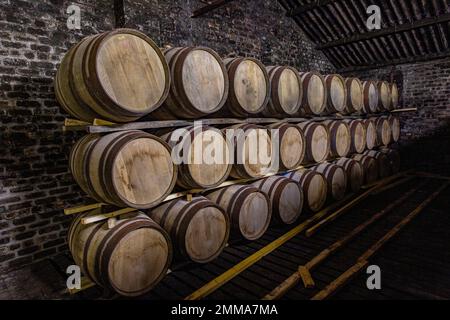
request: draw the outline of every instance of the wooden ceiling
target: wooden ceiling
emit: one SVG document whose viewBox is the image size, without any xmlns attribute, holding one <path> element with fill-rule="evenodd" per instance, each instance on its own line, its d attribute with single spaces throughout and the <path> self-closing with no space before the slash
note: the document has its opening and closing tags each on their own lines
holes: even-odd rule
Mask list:
<svg viewBox="0 0 450 320">
<path fill-rule="evenodd" d="M 285 9 L 288 16 L 293 18 L 306 34 L 329 59 L 340 72 L 346 72 L 377 68 L 384 66 L 418 62 L 450 57 L 450 0 L 302 0 L 277 0 Z M 366 12 L 369 5 L 378 5 L 381 10 L 381 29 L 371 31 L 367 29 L 366 22 L 369 16 Z"/>
</svg>

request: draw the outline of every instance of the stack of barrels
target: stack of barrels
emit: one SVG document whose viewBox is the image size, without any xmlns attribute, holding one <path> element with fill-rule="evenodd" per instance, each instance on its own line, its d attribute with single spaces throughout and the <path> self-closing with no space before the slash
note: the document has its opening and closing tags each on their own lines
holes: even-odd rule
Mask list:
<svg viewBox="0 0 450 320">
<path fill-rule="evenodd" d="M 178 47 L 161 50 L 149 37 L 135 30 L 118 29 L 113 31 L 85 38 L 68 51 L 59 68 L 55 80 L 56 97 L 65 111 L 79 120 L 90 122 L 97 118 L 119 123 L 135 121 L 141 118 L 150 120 L 195 119 L 206 117 L 247 117 L 290 118 L 290 121 L 271 121 L 270 126 L 243 123 L 224 128 L 201 126 L 147 131 L 133 130 L 83 136 L 73 147 L 69 157 L 70 170 L 81 189 L 96 201 L 121 208 L 130 207 L 137 211 L 120 217 L 112 226 L 108 223 L 83 224 L 83 219 L 103 213 L 99 209 L 80 215 L 74 219 L 69 231 L 69 246 L 76 262 L 87 276 L 100 285 L 127 296 L 139 295 L 151 289 L 166 273 L 172 259 L 206 263 L 216 258 L 231 239 L 255 240 L 263 236 L 270 225 L 292 225 L 304 213 L 319 212 L 327 202 L 342 200 L 348 192 L 357 193 L 362 186 L 399 171 L 399 152 L 388 146 L 400 139 L 400 125 L 397 117 L 375 114 L 395 109 L 398 104 L 398 89 L 395 84 L 346 78 L 336 74 L 324 76 L 316 72 L 301 72 L 289 66 L 264 66 L 258 59 L 237 57 L 223 60 L 213 49 L 201 47 Z M 204 190 L 192 199 L 178 198 L 166 201 L 167 196 L 174 191 L 193 190 Z M 368 114 L 365 118 L 352 117 L 312 118 L 329 114 Z M 244 180 L 224 187 L 219 186 L 228 179 Z M 207 153 L 213 161 L 204 158 Z"/>
</svg>

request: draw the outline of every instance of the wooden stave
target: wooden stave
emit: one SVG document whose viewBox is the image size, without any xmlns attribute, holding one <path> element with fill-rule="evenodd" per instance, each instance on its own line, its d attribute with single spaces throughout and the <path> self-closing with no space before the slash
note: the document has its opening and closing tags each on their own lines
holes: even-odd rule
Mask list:
<svg viewBox="0 0 450 320">
<path fill-rule="evenodd" d="M 327 127 L 329 131 L 330 135 L 330 154 L 329 158 L 345 157 L 350 153 L 351 145 L 351 135 L 350 128 L 347 123 L 346 123 L 342 121 L 334 120 L 327 120 L 323 122 Z M 344 152 L 339 152 L 337 145 L 337 141 L 338 131 L 340 126 L 345 126 L 347 130 L 349 142 L 347 143 L 348 147 L 346 147 Z"/>
<path fill-rule="evenodd" d="M 234 156 L 232 168 L 230 172 L 230 176 L 237 179 L 250 179 L 261 178 L 269 172 L 262 172 L 256 175 L 251 175 L 248 171 L 245 164 L 239 164 L 237 158 L 238 154 L 237 149 L 237 142 L 234 147 Z M 259 126 L 252 124 L 239 124 L 226 128 L 223 130 L 234 129 L 241 129 L 247 134 L 251 130 L 265 130 L 267 133 L 268 140 L 270 143 L 269 149 L 271 150 L 271 140 L 269 131 L 265 127 Z M 266 170 L 269 170 L 271 166 L 265 166 Z M 273 164 L 273 158 L 274 156 L 271 152 L 272 162 Z M 234 140 L 236 143 L 236 136 Z"/>
<path fill-rule="evenodd" d="M 334 164 L 338 165 L 342 167 L 343 167 L 346 172 L 348 180 L 348 190 L 355 193 L 359 191 L 361 188 L 364 182 L 364 176 L 363 169 L 361 165 L 358 161 L 348 158 L 342 158 L 335 161 Z M 356 172 L 360 172 L 359 178 L 353 179 L 355 178 L 355 174 L 354 173 L 356 169 Z"/>
<path fill-rule="evenodd" d="M 347 183 L 347 175 L 344 169 L 340 166 L 330 163 L 323 163 L 313 168 L 313 170 L 322 174 L 323 174 L 326 179 L 328 187 L 327 189 L 329 198 L 338 201 L 342 200 L 345 196 L 348 184 Z M 336 189 L 334 188 L 335 176 L 339 173 L 341 173 L 345 180 L 341 181 L 341 185 Z"/>
<path fill-rule="evenodd" d="M 100 286 L 116 292 L 124 296 L 133 297 L 139 296 L 149 291 L 157 285 L 166 274 L 171 263 L 173 255 L 173 250 L 171 241 L 169 235 L 158 224 L 141 212 L 131 213 L 117 217 L 116 223 L 114 227 L 108 228 L 108 221 L 84 225 L 81 223 L 82 219 L 102 213 L 100 208 L 89 212 L 80 214 L 74 219 L 69 227 L 67 235 L 69 249 L 77 265 L 81 267 L 85 275 Z M 110 278 L 109 272 L 107 272 L 112 254 L 120 240 L 124 239 L 128 234 L 142 228 L 148 228 L 156 230 L 160 233 L 167 246 L 167 257 L 164 265 L 158 275 L 151 284 L 139 290 L 130 292 L 122 290 L 115 285 Z M 87 233 L 88 236 L 82 241 L 83 233 Z M 90 250 L 94 250 L 95 254 L 89 255 Z M 153 268 L 143 268 L 143 270 L 153 270 Z M 84 250 L 77 250 L 79 246 Z"/>
<path fill-rule="evenodd" d="M 366 128 L 362 120 L 359 119 L 351 120 L 348 119 L 343 121 L 349 125 L 351 136 L 352 141 L 350 151 L 352 153 L 363 153 L 366 147 L 367 140 L 366 136 L 367 136 Z M 356 136 L 358 128 L 361 129 L 362 127 L 363 135 L 363 139 L 362 137 L 363 144 L 359 145 L 356 144 Z"/>
<path fill-rule="evenodd" d="M 346 78 L 345 81 L 347 91 L 347 95 L 348 97 L 347 102 L 346 113 L 350 114 L 361 111 L 363 107 L 363 94 L 362 90 L 363 90 L 361 82 L 358 78 Z M 354 106 L 352 99 L 352 89 L 351 91 L 352 83 L 356 81 L 356 82 L 359 86 L 361 91 L 361 98 L 358 104 Z"/>
<path fill-rule="evenodd" d="M 362 83 L 363 89 L 363 107 L 362 111 L 367 114 L 372 114 L 377 112 L 378 111 L 379 101 L 379 92 L 375 82 L 370 80 L 369 81 L 365 81 Z M 370 90 L 372 86 L 376 92 L 376 98 L 375 103 L 371 103 L 370 96 Z"/>
<path fill-rule="evenodd" d="M 270 199 L 267 194 L 254 187 L 247 185 L 235 185 L 223 188 L 217 191 L 212 191 L 204 196 L 224 209 L 230 217 L 230 238 L 243 238 L 250 241 L 254 241 L 262 237 L 267 230 L 270 224 L 272 216 L 272 207 Z M 263 196 L 267 203 L 267 219 L 262 228 L 256 234 L 252 235 L 247 234 L 240 228 L 240 219 L 243 206 L 247 197 L 253 193 L 257 193 Z M 233 194 L 227 198 L 227 193 Z"/>
<path fill-rule="evenodd" d="M 206 47 L 174 47 L 166 49 L 163 52 L 169 66 L 171 76 L 172 80 L 168 96 L 164 103 L 161 107 L 150 114 L 151 118 L 159 120 L 170 120 L 179 118 L 184 119 L 194 119 L 204 117 L 220 111 L 224 106 L 228 98 L 230 81 L 229 82 L 228 73 L 224 63 L 216 51 Z M 197 109 L 190 101 L 184 89 L 184 85 L 182 81 L 182 72 L 183 64 L 190 53 L 196 50 L 203 50 L 213 56 L 218 63 L 222 72 L 224 83 L 224 90 L 222 98 L 219 103 L 207 112 Z"/>
<path fill-rule="evenodd" d="M 299 112 L 302 104 L 302 100 L 304 95 L 301 84 L 301 80 L 300 76 L 298 72 L 295 68 L 287 66 L 267 66 L 266 69 L 269 77 L 270 85 L 270 98 L 268 104 L 266 108 L 262 113 L 265 117 L 280 117 L 293 116 Z M 284 70 L 290 70 L 296 75 L 298 82 L 300 93 L 299 91 L 299 95 L 298 103 L 292 112 L 287 112 L 282 106 L 278 92 L 279 81 L 282 74 Z"/>
<path fill-rule="evenodd" d="M 230 233 L 230 220 L 228 214 L 220 206 L 213 202 L 202 196 L 193 197 L 192 201 L 188 201 L 181 199 L 176 199 L 148 211 L 146 213 L 168 233 L 174 246 L 174 254 L 181 258 L 188 259 L 196 263 L 204 264 L 212 261 L 220 255 L 225 247 L 228 241 Z M 200 210 L 210 207 L 217 209 L 223 216 L 226 228 L 221 244 L 216 248 L 214 253 L 202 259 L 193 257 L 188 253 L 187 246 L 185 241 L 187 229 L 191 221 Z"/>
<path fill-rule="evenodd" d="M 310 121 L 312 122 L 304 122 L 296 124 L 302 129 L 303 133 L 304 132 L 306 144 L 306 155 L 305 160 L 310 163 L 319 163 L 324 161 L 327 159 L 330 152 L 330 134 L 328 129 L 325 125 Z M 323 127 L 327 133 L 327 150 L 322 158 L 314 159 L 313 152 L 313 147 L 311 141 L 314 134 L 314 130 L 319 127 Z"/>
<path fill-rule="evenodd" d="M 195 180 L 195 179 L 192 175 L 192 171 L 189 164 L 181 164 L 177 165 L 178 171 L 176 184 L 180 187 L 186 189 L 205 189 L 217 187 L 227 180 L 229 176 L 232 169 L 232 165 L 230 162 L 227 164 L 227 168 L 221 178 L 209 184 L 203 184 Z M 220 130 L 210 126 L 202 125 L 201 132 L 203 132 L 211 130 L 221 134 L 224 139 L 223 142 L 227 147 L 229 152 L 230 146 L 224 135 Z M 178 143 L 171 141 L 172 135 L 177 129 L 171 131 L 160 136 L 170 147 L 171 149 Z M 191 126 L 185 128 L 190 136 L 191 144 L 195 138 L 196 128 L 195 126 Z M 188 142 L 186 139 L 186 143 Z"/>
<path fill-rule="evenodd" d="M 364 180 L 365 184 L 369 184 L 373 183 L 377 181 L 379 176 L 378 170 L 378 165 L 375 159 L 371 157 L 361 154 L 357 154 L 352 157 L 352 159 L 359 162 L 363 168 L 364 176 Z"/>
<path fill-rule="evenodd" d="M 229 93 L 228 98 L 225 105 L 232 115 L 239 117 L 246 117 L 264 112 L 269 102 L 271 95 L 271 88 L 269 76 L 265 66 L 258 60 L 254 58 L 248 57 L 239 57 L 237 58 L 233 58 L 225 59 L 224 62 L 228 72 L 229 84 Z M 266 82 L 266 96 L 261 106 L 255 112 L 250 112 L 241 106 L 236 96 L 234 89 L 234 77 L 238 67 L 240 63 L 247 60 L 251 61 L 259 66 L 264 75 Z"/>
<path fill-rule="evenodd" d="M 400 139 L 401 133 L 401 129 L 400 122 L 399 118 L 391 115 L 388 118 L 388 119 L 390 126 L 392 135 L 391 139 L 394 143 L 399 141 Z"/>
<path fill-rule="evenodd" d="M 307 115 L 319 115 L 323 114 L 326 110 L 328 102 L 328 95 L 327 86 L 324 77 L 320 73 L 316 72 L 300 72 L 301 79 L 301 83 L 303 95 L 302 100 L 302 111 Z M 324 100 L 319 110 L 313 110 L 308 99 L 309 83 L 312 77 L 318 77 L 322 84 L 324 92 Z"/>
<path fill-rule="evenodd" d="M 329 113 L 345 113 L 347 102 L 348 97 L 345 82 L 345 80 L 341 75 L 337 74 L 329 74 L 331 75 L 326 75 L 324 79 L 325 80 L 327 95 L 327 104 L 326 111 Z M 344 89 L 343 92 L 344 97 L 343 104 L 340 108 L 338 108 L 333 104 L 332 95 L 332 83 L 335 78 L 342 82 L 342 85 Z"/>
<path fill-rule="evenodd" d="M 374 149 L 377 145 L 377 135 L 376 124 L 374 120 L 372 119 L 365 119 L 363 120 L 362 120 L 365 126 L 366 132 L 366 147 L 369 151 L 370 150 Z"/>
<path fill-rule="evenodd" d="M 290 170 L 298 168 L 303 162 L 306 154 L 306 139 L 303 131 L 297 126 L 292 124 L 286 123 L 277 123 L 268 126 L 268 128 L 273 129 L 278 129 L 279 131 L 278 138 L 279 136 L 280 146 L 279 159 L 280 169 Z M 292 165 L 288 165 L 283 161 L 283 157 L 281 153 L 281 148 L 283 139 L 288 129 L 294 129 L 298 130 L 300 136 L 302 141 L 302 148 L 301 146 L 302 151 L 300 153 L 298 161 Z M 272 132 L 271 137 L 273 140 Z"/>
<path fill-rule="evenodd" d="M 304 198 L 304 206 L 306 211 L 315 213 L 320 211 L 326 203 L 327 199 L 328 190 L 326 178 L 320 173 L 313 170 L 307 169 L 301 169 L 303 170 L 294 171 L 283 175 L 286 177 L 297 182 L 300 188 L 303 192 Z M 321 197 L 318 198 L 316 205 L 312 206 L 313 199 L 309 199 L 309 190 L 312 182 L 315 177 L 321 179 L 322 185 L 322 189 Z M 317 197 L 317 191 L 313 194 Z"/>
<path fill-rule="evenodd" d="M 290 179 L 283 176 L 272 176 L 255 182 L 251 185 L 267 194 L 270 199 L 272 206 L 272 218 L 273 222 L 280 224 L 286 225 L 290 225 L 296 222 L 301 215 L 304 202 L 303 191 L 296 182 Z M 296 208 L 294 208 L 295 214 L 289 220 L 285 221 L 282 216 L 281 210 L 284 205 L 280 202 L 282 197 L 282 193 L 289 184 L 295 185 L 299 192 L 298 194 L 300 202 Z"/>
<path fill-rule="evenodd" d="M 395 110 L 398 108 L 399 100 L 399 92 L 397 84 L 394 82 L 390 84 L 389 83 L 389 88 L 391 95 L 391 102 L 389 108 L 390 111 Z"/>
</svg>

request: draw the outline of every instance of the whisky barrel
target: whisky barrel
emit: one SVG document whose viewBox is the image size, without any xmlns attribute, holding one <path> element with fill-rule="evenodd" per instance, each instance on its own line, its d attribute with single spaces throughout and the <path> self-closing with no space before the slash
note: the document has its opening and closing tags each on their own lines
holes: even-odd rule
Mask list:
<svg viewBox="0 0 450 320">
<path fill-rule="evenodd" d="M 327 184 L 328 195 L 330 198 L 338 201 L 343 199 L 345 196 L 347 188 L 347 176 L 345 171 L 343 167 L 334 164 L 328 163 L 323 163 L 313 168 L 314 171 L 321 173 L 326 178 Z"/>
<path fill-rule="evenodd" d="M 279 223 L 288 225 L 294 223 L 300 215 L 302 211 L 304 199 L 302 190 L 295 181 L 282 176 L 273 176 L 254 182 L 252 185 L 268 195 L 272 204 L 272 216 L 275 221 Z"/>
<path fill-rule="evenodd" d="M 108 228 L 108 222 L 103 222 L 85 225 L 81 223 L 81 219 L 102 213 L 100 209 L 78 215 L 74 219 L 68 231 L 68 245 L 76 264 L 81 267 L 84 274 L 97 284 L 125 296 L 139 296 L 149 291 L 165 276 L 172 259 L 172 246 L 169 236 L 158 224 L 142 213 L 130 213 L 116 218 L 116 223 L 112 228 Z"/>
<path fill-rule="evenodd" d="M 398 87 L 396 83 L 393 83 L 389 85 L 391 100 L 389 110 L 394 110 L 398 108 L 399 100 L 399 92 Z"/>
<path fill-rule="evenodd" d="M 383 148 L 379 150 L 388 156 L 388 158 L 390 162 L 390 165 L 392 174 L 395 174 L 399 172 L 400 171 L 401 161 L 400 153 L 397 150 L 388 148 Z"/>
<path fill-rule="evenodd" d="M 312 163 L 316 163 L 325 161 L 327 159 L 330 152 L 330 138 L 328 130 L 326 126 L 320 123 L 312 122 L 303 122 L 298 124 L 304 133 L 306 142 L 306 161 Z"/>
<path fill-rule="evenodd" d="M 327 106 L 326 111 L 329 113 L 345 113 L 345 110 L 347 102 L 347 92 L 345 84 L 345 81 L 343 77 L 337 74 L 333 74 L 325 76 L 325 80 L 327 96 Z"/>
<path fill-rule="evenodd" d="M 301 107 L 303 92 L 302 94 L 301 79 L 297 70 L 291 67 L 283 66 L 271 66 L 267 68 L 270 81 L 271 93 L 271 97 L 266 108 L 262 113 L 265 117 L 282 117 L 291 116 L 297 113 Z"/>
<path fill-rule="evenodd" d="M 391 99 L 391 95 L 389 85 L 389 83 L 385 81 L 379 81 L 377 82 L 377 86 L 379 93 L 380 97 L 379 102 L 379 108 L 378 106 L 379 111 L 383 111 L 390 110 L 390 106 L 392 102 Z"/>
<path fill-rule="evenodd" d="M 373 150 L 369 151 L 366 151 L 364 154 L 368 156 L 373 157 L 377 162 L 378 168 L 379 178 L 383 178 L 387 177 L 391 175 L 391 164 L 389 159 L 387 155 L 382 152 Z"/>
<path fill-rule="evenodd" d="M 342 121 L 328 120 L 322 123 L 327 126 L 330 134 L 330 157 L 332 158 L 343 157 L 347 156 L 350 151 L 351 145 L 351 136 L 350 129 L 347 123 Z"/>
<path fill-rule="evenodd" d="M 373 81 L 365 81 L 362 83 L 363 91 L 363 109 L 364 113 L 368 114 L 372 114 L 377 112 L 378 111 L 379 99 L 379 94 L 378 89 L 375 82 Z"/>
<path fill-rule="evenodd" d="M 392 133 L 391 128 L 389 121 L 387 117 L 378 117 L 380 118 L 376 118 L 377 140 L 378 147 L 379 146 L 388 146 L 391 142 Z"/>
<path fill-rule="evenodd" d="M 170 235 L 175 253 L 180 257 L 188 259 L 198 263 L 206 263 L 215 259 L 223 250 L 228 240 L 230 229 L 230 222 L 227 213 L 223 209 L 213 202 L 204 197 L 194 197 L 191 202 L 183 199 L 179 199 L 168 202 L 155 208 L 148 212 L 149 216 L 163 228 Z"/>
<path fill-rule="evenodd" d="M 322 75 L 316 72 L 307 72 L 303 73 L 300 73 L 303 92 L 303 98 L 302 103 L 303 111 L 308 115 L 318 115 L 323 114 L 325 110 L 327 105 L 327 88 L 325 82 L 325 80 Z"/>
<path fill-rule="evenodd" d="M 366 155 L 360 154 L 359 154 L 352 156 L 353 160 L 358 161 L 361 165 L 363 169 L 364 175 L 364 183 L 366 184 L 370 184 L 377 181 L 379 176 L 378 167 L 377 161 L 372 157 Z"/>
<path fill-rule="evenodd" d="M 249 240 L 256 240 L 263 236 L 267 229 L 271 221 L 272 211 L 271 202 L 268 196 L 254 187 L 245 185 L 233 185 L 210 193 L 205 196 L 224 209 L 230 218 L 231 236 L 234 238 L 243 238 Z"/>
<path fill-rule="evenodd" d="M 176 162 L 178 169 L 177 185 L 184 189 L 207 188 L 212 188 L 218 186 L 227 179 L 232 167 L 230 160 L 231 147 L 227 142 L 226 138 L 221 130 L 207 126 L 192 126 L 185 128 L 177 129 L 161 136 L 172 148 L 172 153 L 180 155 Z"/>
<path fill-rule="evenodd" d="M 351 147 L 350 149 L 351 153 L 361 153 L 365 150 L 366 146 L 366 129 L 364 124 L 362 120 L 350 120 L 348 119 L 343 121 L 349 125 L 351 136 Z"/>
<path fill-rule="evenodd" d="M 236 58 L 225 59 L 224 62 L 227 68 L 230 83 L 228 99 L 225 105 L 231 114 L 237 117 L 246 117 L 250 115 L 254 115 L 262 112 L 267 106 L 270 96 L 270 86 L 269 77 L 265 67 L 261 62 L 253 58 L 244 58 L 240 57 Z"/>
<path fill-rule="evenodd" d="M 280 168 L 282 169 L 289 170 L 297 168 L 301 165 L 304 159 L 306 151 L 306 144 L 305 137 L 302 130 L 297 126 L 292 124 L 284 123 L 277 123 L 269 126 L 271 133 L 271 137 L 274 141 L 274 134 L 273 130 L 278 130 L 279 152 Z"/>
<path fill-rule="evenodd" d="M 302 170 L 291 172 L 284 175 L 284 176 L 297 182 L 299 186 L 303 191 L 305 206 L 309 212 L 317 212 L 321 210 L 325 204 L 327 199 L 327 181 L 323 175 L 315 171 L 307 169 L 302 169 Z"/>
<path fill-rule="evenodd" d="M 100 118 L 115 122 L 124 122 L 133 121 L 157 109 L 167 97 L 170 85 L 170 78 L 168 66 L 163 55 L 155 43 L 143 33 L 129 29 L 117 29 L 115 30 L 88 37 L 70 49 L 64 58 L 57 72 L 55 82 L 55 93 L 60 104 L 69 114 L 81 120 L 91 122 L 96 118 Z"/>
<path fill-rule="evenodd" d="M 168 97 L 163 105 L 149 116 L 153 118 L 162 120 L 169 119 L 194 119 L 208 115 L 218 111 L 223 107 L 227 99 L 229 90 L 229 80 L 226 68 L 220 57 L 214 50 L 204 47 L 176 47 L 164 50 L 164 54 L 170 68 L 172 81 Z"/>
<path fill-rule="evenodd" d="M 346 112 L 349 113 L 353 113 L 361 111 L 363 107 L 363 90 L 361 81 L 357 78 L 346 78 L 345 81 L 346 88 L 348 97 L 347 101 L 347 105 Z"/>
<path fill-rule="evenodd" d="M 367 149 L 371 150 L 375 148 L 377 145 L 377 133 L 376 124 L 374 120 L 372 119 L 364 119 L 362 121 L 365 127 L 366 131 L 366 145 Z"/>
<path fill-rule="evenodd" d="M 259 178 L 269 173 L 272 165 L 272 158 L 276 155 L 272 155 L 271 144 L 271 139 L 268 130 L 265 128 L 251 124 L 240 124 L 224 129 L 227 133 L 227 137 L 233 131 L 234 143 L 234 160 L 230 176 L 243 179 Z"/>
<path fill-rule="evenodd" d="M 390 125 L 392 136 L 392 140 L 393 142 L 397 142 L 400 140 L 401 130 L 400 121 L 398 117 L 393 116 L 389 116 L 388 119 Z"/>
<path fill-rule="evenodd" d="M 361 188 L 364 182 L 364 175 L 363 168 L 359 162 L 352 159 L 346 158 L 342 158 L 335 161 L 334 164 L 343 167 L 346 172 L 348 184 L 348 189 L 354 193 L 358 192 Z"/>
<path fill-rule="evenodd" d="M 172 161 L 170 148 L 164 141 L 157 137 L 141 131 L 135 130 L 124 132 L 117 132 L 100 137 L 94 136 L 82 139 L 75 147 L 70 158 L 70 167 L 76 181 L 90 196 L 98 201 L 122 207 L 130 207 L 142 209 L 150 208 L 159 204 L 172 190 L 176 181 L 177 169 Z"/>
</svg>

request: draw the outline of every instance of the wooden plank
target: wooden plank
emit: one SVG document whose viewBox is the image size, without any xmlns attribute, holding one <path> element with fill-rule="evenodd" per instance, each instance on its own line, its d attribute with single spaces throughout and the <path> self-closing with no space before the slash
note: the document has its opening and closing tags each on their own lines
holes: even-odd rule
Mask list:
<svg viewBox="0 0 450 320">
<path fill-rule="evenodd" d="M 402 109 L 398 109 L 390 111 L 392 113 L 402 113 L 411 112 L 415 112 L 419 109 L 417 108 L 404 108 Z"/>
<path fill-rule="evenodd" d="M 138 210 L 134 208 L 125 208 L 123 209 L 117 210 L 109 213 L 99 214 L 84 218 L 81 219 L 81 223 L 84 225 L 91 224 L 93 223 L 102 221 L 128 213 L 133 212 Z"/>
<path fill-rule="evenodd" d="M 88 289 L 94 286 L 96 286 L 97 285 L 88 278 L 84 276 L 82 276 L 81 279 L 81 284 L 79 289 L 67 289 L 68 293 L 72 295 Z"/>
<path fill-rule="evenodd" d="M 323 300 L 334 294 L 343 287 L 357 274 L 368 265 L 368 260 L 375 254 L 389 241 L 418 215 L 450 185 L 449 181 L 439 188 L 431 195 L 411 212 L 365 252 L 357 259 L 357 263 L 347 270 L 328 286 L 313 297 L 312 300 Z"/>
<path fill-rule="evenodd" d="M 106 204 L 100 203 L 95 203 L 93 204 L 85 205 L 69 208 L 64 209 L 64 214 L 67 215 L 71 215 L 73 214 L 80 213 L 96 209 L 101 207 L 105 205 Z"/>
</svg>

